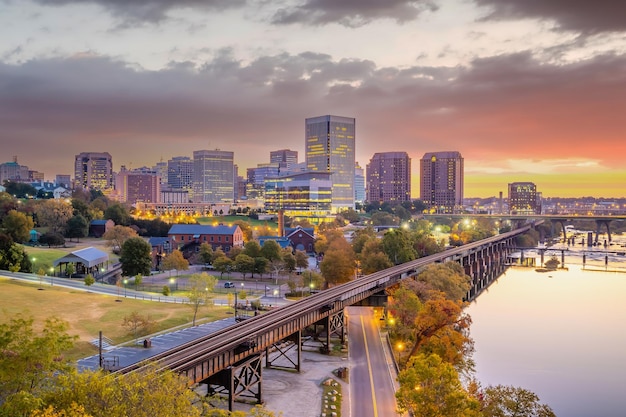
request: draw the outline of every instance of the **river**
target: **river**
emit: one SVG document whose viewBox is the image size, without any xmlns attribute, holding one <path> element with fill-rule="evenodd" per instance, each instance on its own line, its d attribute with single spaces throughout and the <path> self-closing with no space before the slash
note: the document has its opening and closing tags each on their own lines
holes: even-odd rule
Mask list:
<svg viewBox="0 0 626 417">
<path fill-rule="evenodd" d="M 550 272 L 536 272 L 533 268 L 511 267 L 466 309 L 473 319 L 471 333 L 474 340 L 477 377 L 483 386 L 501 384 L 522 387 L 535 392 L 542 402 L 550 406 L 558 417 L 626 417 L 626 297 L 626 269 L 609 261 L 608 269 L 619 269 L 623 272 L 606 272 L 603 263 L 596 262 L 596 266 L 569 263 L 566 255 L 566 268 Z"/>
</svg>

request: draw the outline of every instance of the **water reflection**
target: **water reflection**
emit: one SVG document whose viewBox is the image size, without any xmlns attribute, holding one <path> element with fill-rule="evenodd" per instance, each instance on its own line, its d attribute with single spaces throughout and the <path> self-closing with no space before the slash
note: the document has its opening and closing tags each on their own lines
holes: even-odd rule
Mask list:
<svg viewBox="0 0 626 417">
<path fill-rule="evenodd" d="M 626 364 L 623 359 L 626 348 L 626 305 L 623 301 L 626 291 L 626 273 L 583 270 L 581 265 L 568 265 L 569 269 L 540 273 L 531 268 L 511 268 L 493 284 L 467 308 L 473 320 L 471 332 L 475 342 L 476 351 L 475 356 L 478 379 L 486 386 L 500 384 L 519 386 L 533 391 L 561 417 L 622 417 L 626 415 Z"/>
</svg>

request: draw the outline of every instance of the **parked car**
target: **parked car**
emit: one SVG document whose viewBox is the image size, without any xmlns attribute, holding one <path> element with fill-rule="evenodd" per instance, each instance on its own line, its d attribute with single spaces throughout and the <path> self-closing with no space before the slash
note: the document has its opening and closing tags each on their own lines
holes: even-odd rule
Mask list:
<svg viewBox="0 0 626 417">
<path fill-rule="evenodd" d="M 232 282 L 225 282 L 224 284 L 224 288 L 234 288 L 235 286 L 236 285 Z"/>
</svg>

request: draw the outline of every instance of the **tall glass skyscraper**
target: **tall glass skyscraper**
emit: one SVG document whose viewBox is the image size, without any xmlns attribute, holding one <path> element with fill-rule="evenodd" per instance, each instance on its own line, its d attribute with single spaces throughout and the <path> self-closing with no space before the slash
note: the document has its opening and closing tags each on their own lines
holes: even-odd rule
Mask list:
<svg viewBox="0 0 626 417">
<path fill-rule="evenodd" d="M 331 174 L 332 190 L 332 211 L 335 212 L 354 207 L 355 194 L 354 189 L 355 159 L 355 118 L 327 115 L 305 119 L 305 135 L 306 165 L 308 171 L 327 172 Z"/>
<path fill-rule="evenodd" d="M 198 203 L 207 202 L 213 203 L 234 201 L 235 179 L 234 152 L 215 150 L 200 150 L 193 152 L 194 168 L 193 193 L 193 201 Z"/>
</svg>

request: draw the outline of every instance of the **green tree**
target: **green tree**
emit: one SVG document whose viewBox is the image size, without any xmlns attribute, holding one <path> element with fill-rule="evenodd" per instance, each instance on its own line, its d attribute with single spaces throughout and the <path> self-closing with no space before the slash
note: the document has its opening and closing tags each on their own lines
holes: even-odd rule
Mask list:
<svg viewBox="0 0 626 417">
<path fill-rule="evenodd" d="M 549 406 L 541 403 L 539 397 L 534 393 L 525 389 L 517 387 L 498 385 L 486 388 L 482 394 L 482 399 L 483 407 L 482 412 L 484 417 L 499 417 L 504 416 L 527 417 L 555 417 L 555 414 Z"/>
<path fill-rule="evenodd" d="M 69 219 L 66 226 L 66 236 L 71 239 L 75 237 L 78 241 L 88 235 L 89 225 L 85 217 L 79 214 Z"/>
<path fill-rule="evenodd" d="M 364 228 L 355 230 L 352 234 L 351 241 L 354 252 L 358 255 L 360 255 L 365 246 L 366 242 L 373 240 L 378 240 L 375 233 L 374 229 L 370 226 Z"/>
<path fill-rule="evenodd" d="M 33 228 L 34 224 L 32 218 L 27 216 L 24 214 L 15 210 L 10 210 L 6 216 L 5 215 L 2 221 L 2 225 L 4 232 L 10 236 L 16 242 L 20 243 L 28 241 L 30 238 L 30 232 Z"/>
<path fill-rule="evenodd" d="M 66 266 L 65 271 L 69 278 L 71 279 L 73 274 L 76 272 L 75 266 L 74 263 L 67 263 Z"/>
<path fill-rule="evenodd" d="M 410 236 L 408 232 L 402 229 L 389 229 L 384 235 L 382 240 L 383 250 L 390 260 L 392 261 L 394 265 L 398 265 L 416 259 L 416 254 L 413 248 Z"/>
<path fill-rule="evenodd" d="M 271 262 L 282 257 L 281 254 L 281 248 L 279 244 L 274 240 L 266 240 L 261 248 L 260 256 L 265 258 Z"/>
<path fill-rule="evenodd" d="M 217 278 L 204 272 L 200 274 L 192 274 L 189 280 L 189 291 L 187 295 L 188 301 L 188 305 L 190 305 L 193 311 L 193 321 L 192 325 L 195 326 L 198 310 L 203 306 L 208 307 L 211 303 L 211 295 L 217 282 Z"/>
<path fill-rule="evenodd" d="M 91 273 L 90 273 L 86 275 L 84 279 L 84 283 L 86 286 L 90 286 L 94 284 L 95 283 L 95 279 Z"/>
<path fill-rule="evenodd" d="M 150 244 L 140 237 L 134 237 L 125 241 L 122 247 L 120 259 L 122 266 L 122 274 L 125 276 L 133 276 L 139 274 L 149 275 L 150 273 L 152 263 L 151 252 L 151 248 Z"/>
<path fill-rule="evenodd" d="M 39 237 L 39 241 L 41 244 L 48 245 L 48 247 L 59 246 L 63 246 L 65 243 L 65 238 L 59 233 L 51 232 L 47 232 Z"/>
<path fill-rule="evenodd" d="M 409 412 L 413 415 L 424 417 L 480 417 L 480 403 L 474 399 L 463 389 L 457 373 L 451 364 L 444 362 L 436 355 L 419 355 L 412 358 L 405 369 L 400 372 L 398 376 L 400 387 L 396 394 L 399 408 L 401 412 Z"/>
<path fill-rule="evenodd" d="M 32 198 L 37 195 L 37 191 L 32 185 L 21 182 L 11 181 L 4 181 L 4 186 L 7 193 L 18 198 Z"/>
<path fill-rule="evenodd" d="M 236 256 L 234 263 L 235 269 L 243 275 L 243 279 L 245 279 L 247 273 L 253 273 L 255 265 L 255 259 L 243 253 Z"/>
<path fill-rule="evenodd" d="M 213 262 L 213 267 L 214 265 L 215 270 L 220 272 L 220 277 L 222 277 L 224 273 L 226 273 L 232 270 L 233 266 L 233 261 L 229 258 L 226 256 L 222 254 L 222 256 L 216 257 Z"/>
<path fill-rule="evenodd" d="M 131 223 L 131 216 L 127 208 L 123 205 L 119 203 L 114 203 L 106 208 L 104 212 L 104 218 L 113 220 L 116 225 L 129 226 Z"/>
<path fill-rule="evenodd" d="M 296 250 L 294 255 L 296 263 L 295 267 L 302 269 L 307 269 L 309 266 L 309 262 L 308 258 L 309 258 L 305 251 L 300 250 Z"/>
<path fill-rule="evenodd" d="M 297 261 L 295 256 L 289 248 L 287 248 L 281 251 L 281 258 L 275 261 L 282 262 L 284 269 L 290 273 L 294 271 L 297 265 Z M 308 260 L 307 263 L 308 266 Z M 305 256 L 306 258 L 306 253 Z"/>
<path fill-rule="evenodd" d="M 262 276 L 262 275 L 268 271 L 269 265 L 269 260 L 264 257 L 261 256 L 254 258 L 254 267 L 252 272 L 252 276 L 254 279 L 254 273 L 257 273 Z M 283 261 L 278 261 L 281 262 Z"/>
<path fill-rule="evenodd" d="M 14 242 L 10 236 L 0 233 L 0 269 L 7 270 L 14 272 L 32 272 L 32 265 L 30 259 L 22 246 Z"/>
<path fill-rule="evenodd" d="M 261 247 L 257 241 L 250 241 L 245 243 L 243 253 L 248 256 L 252 258 L 255 258 L 261 256 Z"/>
<path fill-rule="evenodd" d="M 141 287 L 141 285 L 143 281 L 143 276 L 140 272 L 140 274 L 137 274 L 134 279 L 134 284 L 136 291 L 140 285 Z"/>
<path fill-rule="evenodd" d="M 0 379 L 0 416 L 9 407 L 13 407 L 22 400 L 28 400 L 38 396 L 48 387 L 52 379 L 57 372 L 65 371 L 71 368 L 71 364 L 62 356 L 62 352 L 72 347 L 76 338 L 67 334 L 68 324 L 53 316 L 46 320 L 40 333 L 35 333 L 33 318 L 18 313 L 4 323 L 0 323 Z"/>
</svg>

